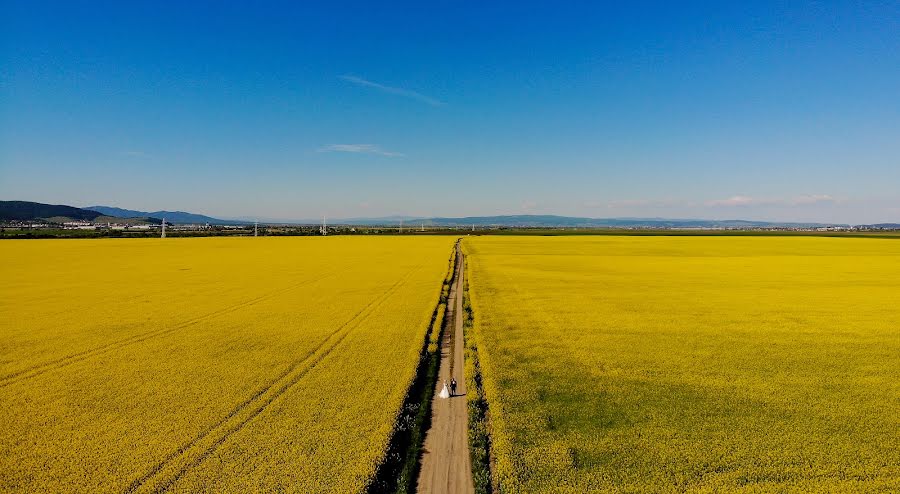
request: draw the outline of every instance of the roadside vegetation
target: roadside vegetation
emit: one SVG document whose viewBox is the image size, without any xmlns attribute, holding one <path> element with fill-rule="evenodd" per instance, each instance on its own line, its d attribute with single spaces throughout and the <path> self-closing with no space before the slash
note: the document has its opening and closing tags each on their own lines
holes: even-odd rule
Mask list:
<svg viewBox="0 0 900 494">
<path fill-rule="evenodd" d="M 464 314 L 465 358 L 465 367 L 464 372 L 467 391 L 468 441 L 470 452 L 474 489 L 477 494 L 490 494 L 493 490 L 491 470 L 491 437 L 488 404 L 484 391 L 475 325 L 475 316 L 468 284 L 468 264 L 464 280 L 463 305 Z"/>
<path fill-rule="evenodd" d="M 455 279 L 457 257 L 455 247 L 449 259 L 447 271 L 441 286 L 439 302 L 434 311 L 429 331 L 425 339 L 414 379 L 408 391 L 401 409 L 396 419 L 389 445 L 375 475 L 365 490 L 370 494 L 413 494 L 416 490 L 416 484 L 420 468 L 420 460 L 427 430 L 431 422 L 432 402 L 441 359 L 440 344 L 446 325 L 447 306 L 451 286 Z"/>
</svg>

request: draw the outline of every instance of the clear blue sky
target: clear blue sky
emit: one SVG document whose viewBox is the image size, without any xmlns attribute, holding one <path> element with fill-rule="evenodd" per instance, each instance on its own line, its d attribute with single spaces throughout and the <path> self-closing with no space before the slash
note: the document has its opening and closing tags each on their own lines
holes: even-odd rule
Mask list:
<svg viewBox="0 0 900 494">
<path fill-rule="evenodd" d="M 84 206 L 100 204 L 147 210 L 179 209 L 225 217 L 291 218 L 408 215 L 560 214 L 599 217 L 644 216 L 859 222 L 900 221 L 900 2 L 713 2 L 679 5 L 675 2 L 548 3 L 429 2 L 301 3 L 65 2 L 0 2 L 0 197 Z"/>
</svg>

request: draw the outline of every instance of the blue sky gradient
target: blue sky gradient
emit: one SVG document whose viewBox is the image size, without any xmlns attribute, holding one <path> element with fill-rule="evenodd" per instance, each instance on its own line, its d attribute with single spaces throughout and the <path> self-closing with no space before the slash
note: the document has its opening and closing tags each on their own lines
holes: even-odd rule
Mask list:
<svg viewBox="0 0 900 494">
<path fill-rule="evenodd" d="M 860 222 L 900 221 L 900 2 L 716 2 L 679 5 L 669 2 L 483 4 L 479 3 L 304 3 L 48 2 L 2 2 L 0 14 L 0 198 L 78 205 L 104 204 L 142 210 L 181 209 L 223 217 L 297 218 L 406 215 L 560 214 L 599 217 L 659 217 Z"/>
</svg>

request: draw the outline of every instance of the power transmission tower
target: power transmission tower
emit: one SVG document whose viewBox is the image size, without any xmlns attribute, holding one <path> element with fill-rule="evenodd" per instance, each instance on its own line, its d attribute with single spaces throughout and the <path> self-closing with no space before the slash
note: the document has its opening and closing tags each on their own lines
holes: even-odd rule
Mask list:
<svg viewBox="0 0 900 494">
<path fill-rule="evenodd" d="M 327 228 L 326 217 L 327 216 L 323 215 L 323 223 L 321 229 L 321 233 L 323 236 L 327 236 Z"/>
<path fill-rule="evenodd" d="M 254 228 L 254 237 L 257 237 L 258 235 L 258 221 L 255 221 Z"/>
<path fill-rule="evenodd" d="M 399 225 L 399 233 L 402 234 L 403 221 L 401 218 Z"/>
<path fill-rule="evenodd" d="M 164 217 L 162 220 L 161 238 L 163 239 L 166 238 L 166 221 Z"/>
</svg>

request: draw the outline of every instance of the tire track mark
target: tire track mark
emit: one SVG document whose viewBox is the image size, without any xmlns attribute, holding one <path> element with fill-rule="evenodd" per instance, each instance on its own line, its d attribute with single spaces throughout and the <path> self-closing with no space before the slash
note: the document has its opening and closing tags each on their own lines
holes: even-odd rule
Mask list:
<svg viewBox="0 0 900 494">
<path fill-rule="evenodd" d="M 236 416 L 254 401 L 272 389 L 281 381 L 289 377 L 292 372 L 299 370 L 296 379 L 289 379 L 289 384 L 280 387 L 274 396 L 264 404 L 263 408 L 283 393 L 304 375 L 348 336 L 356 326 L 351 327 L 341 334 L 339 333 L 353 323 L 360 323 L 368 316 L 369 308 L 373 310 L 391 295 L 411 277 L 421 266 L 410 271 L 410 272 L 380 295 L 372 300 L 347 320 L 330 333 L 315 347 L 309 351 L 301 358 L 296 360 L 276 378 L 263 386 L 249 398 L 240 404 L 223 419 L 209 427 L 196 438 L 169 455 L 145 476 L 132 483 L 126 493 L 138 488 L 155 474 L 162 470 L 168 462 L 187 452 L 187 450 L 194 446 L 216 429 L 224 426 L 226 422 Z M 337 337 L 327 349 L 317 355 L 319 351 L 329 343 L 337 334 Z M 309 366 L 301 368 L 302 364 L 307 363 L 311 357 L 315 357 Z M 229 436 L 241 428 L 237 427 Z M 259 415 L 261 409 L 252 416 Z M 216 442 L 221 444 L 224 440 Z M 167 483 L 173 483 L 176 479 Z M 179 475 L 185 473 L 181 471 Z"/>
<path fill-rule="evenodd" d="M 239 431 L 297 383 L 338 346 L 373 312 L 403 286 L 425 264 L 420 264 L 412 269 L 399 280 L 331 332 L 317 345 L 302 357 L 294 361 L 274 379 L 265 384 L 252 395 L 240 403 L 223 418 L 210 426 L 193 439 L 168 455 L 141 477 L 135 480 L 125 489 L 126 494 L 142 490 L 148 490 L 155 493 L 164 492 L 170 488 L 188 471 L 201 463 L 231 436 Z M 165 469 L 175 470 L 174 473 L 156 482 L 153 478 L 162 476 Z M 187 459 L 180 468 L 171 465 L 181 457 Z M 192 460 L 190 457 L 192 450 L 201 449 Z M 207 447 L 202 444 L 208 439 L 212 441 Z"/>
<path fill-rule="evenodd" d="M 201 322 L 234 312 L 306 285 L 312 284 L 334 275 L 337 271 L 333 271 L 312 280 L 306 280 L 243 302 L 202 315 L 171 327 L 152 330 L 109 343 L 100 346 L 29 367 L 0 378 L 0 389 L 38 376 L 47 372 L 58 369 L 113 350 L 161 336 L 195 325 Z"/>
</svg>

